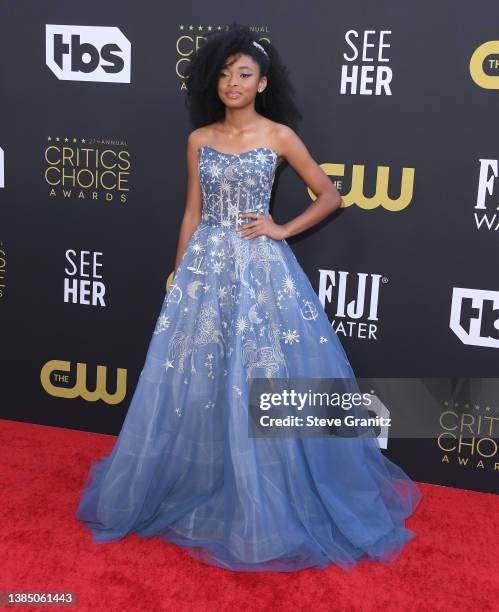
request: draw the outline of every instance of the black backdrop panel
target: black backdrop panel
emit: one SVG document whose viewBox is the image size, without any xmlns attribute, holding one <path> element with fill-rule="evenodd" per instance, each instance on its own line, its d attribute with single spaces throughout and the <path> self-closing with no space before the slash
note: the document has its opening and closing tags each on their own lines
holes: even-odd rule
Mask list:
<svg viewBox="0 0 499 612">
<path fill-rule="evenodd" d="M 282 4 L 265 2 L 231 3 L 95 1 L 75 5 L 55 1 L 3 3 L 0 12 L 2 116 L 0 123 L 0 304 L 2 356 L 2 418 L 118 434 L 133 393 L 173 266 L 186 186 L 185 146 L 190 128 L 184 104 L 184 67 L 207 31 L 236 20 L 256 28 L 254 33 L 275 43 L 289 68 L 304 119 L 298 133 L 343 195 L 343 207 L 326 221 L 288 241 L 316 289 L 359 377 L 497 377 L 499 373 L 499 283 L 497 275 L 498 177 L 499 150 L 496 123 L 499 82 L 499 4 L 490 0 L 475 6 L 447 1 L 435 3 L 351 2 L 340 5 L 324 1 Z M 446 461 L 435 440 L 390 440 L 386 452 L 416 479 L 481 490 L 496 491 L 497 453 L 483 468 Z M 287 167 L 278 177 L 271 210 L 277 222 L 286 222 L 311 203 L 311 195 L 294 169 Z M 497 400 L 488 408 L 497 415 Z"/>
</svg>

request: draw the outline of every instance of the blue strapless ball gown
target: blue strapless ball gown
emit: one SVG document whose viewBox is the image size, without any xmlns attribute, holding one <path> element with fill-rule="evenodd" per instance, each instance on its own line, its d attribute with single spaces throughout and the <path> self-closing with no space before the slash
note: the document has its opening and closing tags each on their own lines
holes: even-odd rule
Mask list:
<svg viewBox="0 0 499 612">
<path fill-rule="evenodd" d="M 257 438 L 248 436 L 248 394 L 250 377 L 354 378 L 354 374 L 345 353 L 310 282 L 286 241 L 262 236 L 245 241 L 236 230 L 240 211 L 267 214 L 277 163 L 277 152 L 264 146 L 237 154 L 224 153 L 205 145 L 199 149 L 199 173 L 203 198 L 202 219 L 190 240 L 158 316 L 141 373 L 118 439 L 109 455 L 92 463 L 75 516 L 90 530 L 96 543 L 117 540 L 132 532 L 144 537 L 157 536 L 186 548 L 202 562 L 237 571 L 290 571 L 336 564 L 347 570 L 363 558 L 391 561 L 415 534 L 403 525 L 420 500 L 421 491 L 403 470 L 383 455 L 374 437 Z"/>
</svg>

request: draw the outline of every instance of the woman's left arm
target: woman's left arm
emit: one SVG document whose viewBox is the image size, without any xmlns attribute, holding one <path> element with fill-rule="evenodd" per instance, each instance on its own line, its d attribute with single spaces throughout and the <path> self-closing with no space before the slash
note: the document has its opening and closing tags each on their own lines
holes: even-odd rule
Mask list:
<svg viewBox="0 0 499 612">
<path fill-rule="evenodd" d="M 341 195 L 333 184 L 328 176 L 311 156 L 303 142 L 292 129 L 282 124 L 279 128 L 279 134 L 276 138 L 276 142 L 279 146 L 280 153 L 296 171 L 307 185 L 317 196 L 316 200 L 309 205 L 303 212 L 284 224 L 280 225 L 275 223 L 270 214 L 266 216 L 260 216 L 254 222 L 250 222 L 238 228 L 243 238 L 252 238 L 262 234 L 277 239 L 284 239 L 302 232 L 318 223 L 338 209 L 341 204 Z M 255 217 L 254 213 L 241 213 L 240 216 Z"/>
</svg>

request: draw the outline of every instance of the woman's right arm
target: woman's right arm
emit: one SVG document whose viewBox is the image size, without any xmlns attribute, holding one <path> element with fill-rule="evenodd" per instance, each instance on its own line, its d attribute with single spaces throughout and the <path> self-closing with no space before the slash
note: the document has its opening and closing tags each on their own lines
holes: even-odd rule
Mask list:
<svg viewBox="0 0 499 612">
<path fill-rule="evenodd" d="M 175 263 L 174 274 L 176 274 L 185 250 L 189 241 L 200 222 L 202 211 L 202 194 L 198 170 L 198 153 L 197 149 L 199 145 L 199 130 L 194 130 L 189 136 L 187 140 L 187 188 L 185 209 L 180 229 Z"/>
</svg>

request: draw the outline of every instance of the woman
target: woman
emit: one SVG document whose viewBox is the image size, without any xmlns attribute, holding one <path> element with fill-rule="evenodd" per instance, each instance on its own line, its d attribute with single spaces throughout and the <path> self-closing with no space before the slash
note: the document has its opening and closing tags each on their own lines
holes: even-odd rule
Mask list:
<svg viewBox="0 0 499 612">
<path fill-rule="evenodd" d="M 190 63 L 187 101 L 195 130 L 189 135 L 187 149 L 188 173 L 187 201 L 179 239 L 175 274 L 159 315 L 122 430 L 110 455 L 93 464 L 76 515 L 86 525 L 97 542 L 116 540 L 132 532 L 144 537 L 157 536 L 185 547 L 200 561 L 238 571 L 293 571 L 309 567 L 325 567 L 334 563 L 346 570 L 365 557 L 387 562 L 415 535 L 403 525 L 420 500 L 420 491 L 404 472 L 382 454 L 373 436 L 259 436 L 248 433 L 250 379 L 355 379 L 345 353 L 311 285 L 285 239 L 318 223 L 340 206 L 340 195 L 291 127 L 300 116 L 292 100 L 288 74 L 271 43 L 256 41 L 247 27 L 237 26 L 211 37 Z M 304 212 L 282 226 L 274 223 L 268 209 L 276 168 L 288 161 L 318 197 Z"/>
</svg>

